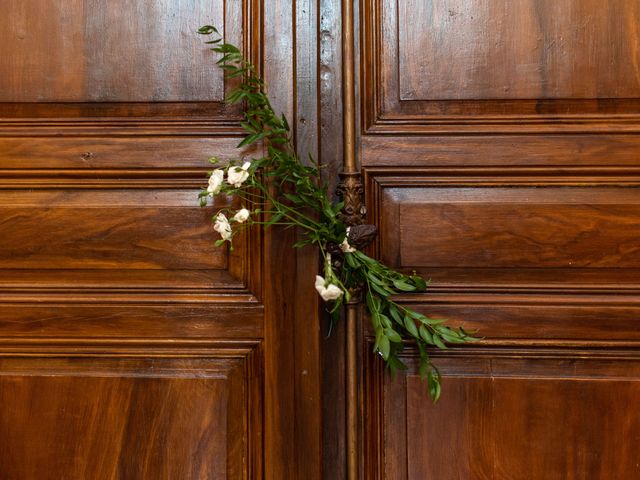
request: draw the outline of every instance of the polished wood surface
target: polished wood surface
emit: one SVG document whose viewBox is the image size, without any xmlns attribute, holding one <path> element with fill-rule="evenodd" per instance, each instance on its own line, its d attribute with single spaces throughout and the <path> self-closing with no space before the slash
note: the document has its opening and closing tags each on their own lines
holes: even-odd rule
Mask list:
<svg viewBox="0 0 640 480">
<path fill-rule="evenodd" d="M 26 359 L 6 358 L 1 361 L 0 398 L 3 407 L 0 416 L 0 430 L 3 440 L 0 470 L 4 478 L 28 478 L 59 479 L 63 473 L 65 478 L 243 478 L 247 461 L 247 435 L 251 431 L 245 405 L 251 403 L 247 373 L 251 367 L 246 357 L 228 358 L 212 355 L 206 359 L 140 359 L 32 358 Z"/>
<path fill-rule="evenodd" d="M 116 8 L 108 3 L 79 0 L 58 0 L 46 2 L 22 2 L 18 0 L 8 0 L 2 4 L 3 14 L 0 21 L 0 55 L 7 70 L 0 80 L 0 102 L 94 102 L 221 101 L 224 94 L 223 72 L 212 68 L 208 51 L 193 41 L 194 25 L 200 25 L 212 18 L 224 19 L 224 0 L 196 0 L 179 7 L 168 0 L 152 2 L 124 2 Z M 230 2 L 229 27 L 241 19 L 240 2 Z M 239 31 L 230 27 L 231 38 Z M 46 30 L 48 35 L 39 35 L 40 30 Z"/>
<path fill-rule="evenodd" d="M 397 9 L 400 80 L 400 100 L 571 99 L 635 98 L 640 87 L 640 73 L 637 26 L 640 21 L 640 8 L 637 3 L 624 0 L 572 0 L 568 1 L 538 0 L 516 2 L 505 0 L 486 2 L 479 0 L 400 0 Z"/>
<path fill-rule="evenodd" d="M 321 5 L 321 14 L 319 20 L 319 53 L 318 57 L 320 105 L 318 122 L 319 132 L 319 157 L 324 168 L 321 173 L 331 192 L 335 192 L 343 166 L 342 85 L 343 84 L 341 55 L 342 49 L 341 21 L 342 0 L 322 0 Z M 322 340 L 322 478 L 347 479 L 346 412 L 347 405 L 345 386 L 346 329 L 342 323 L 336 328 L 332 328 L 330 336 Z M 329 321 L 326 317 L 323 326 L 323 335 L 330 331 Z"/>
<path fill-rule="evenodd" d="M 390 479 L 636 479 L 640 473 L 635 453 L 640 447 L 640 428 L 633 407 L 640 397 L 637 381 L 638 316 L 640 304 L 640 266 L 637 248 L 640 108 L 638 4 L 632 1 L 495 2 L 364 0 L 361 5 L 361 92 L 362 124 L 358 151 L 366 182 L 370 221 L 378 225 L 381 233 L 372 253 L 394 266 L 432 278 L 429 294 L 404 296 L 400 299 L 423 313 L 478 331 L 483 339 L 475 344 L 432 353 L 444 376 L 442 399 L 432 406 L 416 370 L 416 352 L 410 344 L 405 352 L 410 369 L 392 381 L 371 351 L 371 333 L 365 320 L 361 334 L 363 386 L 363 478 Z"/>
<path fill-rule="evenodd" d="M 213 154 L 223 161 L 261 155 L 261 146 L 238 151 L 240 108 L 227 106 L 222 99 L 238 81 L 225 79 L 196 28 L 213 22 L 264 71 L 276 108 L 288 114 L 297 136 L 312 139 L 318 107 L 314 95 L 290 95 L 297 89 L 313 90 L 316 65 L 313 55 L 317 4 L 312 0 L 278 3 L 277 8 L 264 10 L 259 0 L 228 0 L 97 2 L 83 1 L 10 1 L 0 4 L 0 305 L 0 479 L 198 479 L 321 478 L 320 328 L 318 302 L 312 280 L 318 265 L 315 250 L 291 253 L 294 231 L 244 234 L 231 249 L 215 247 L 210 218 L 215 209 L 231 205 L 231 199 L 217 198 L 215 206 L 199 209 L 197 197 Z M 300 144 L 315 155 L 318 145 L 307 139 Z M 296 43 L 307 45 L 307 55 L 295 50 Z"/>
<path fill-rule="evenodd" d="M 197 208 L 195 196 L 212 153 L 226 161 L 237 157 L 239 110 L 220 101 L 234 82 L 224 82 L 193 30 L 202 23 L 215 22 L 262 67 L 276 108 L 290 117 L 300 150 L 317 155 L 332 189 L 342 165 L 342 5 L 340 0 L 133 2 L 123 5 L 78 1 L 3 2 L 0 11 L 0 267 L 0 478 L 346 478 L 345 325 L 328 340 L 312 278 L 319 266 L 312 248 L 291 254 L 293 231 L 243 237 L 233 252 L 213 249 L 206 211 Z M 640 277 L 637 248 L 640 110 L 638 7 L 634 1 L 495 2 L 363 0 L 356 5 L 357 157 L 364 173 L 370 221 L 380 226 L 380 238 L 371 253 L 397 267 L 432 277 L 431 293 L 401 298 L 418 310 L 480 331 L 482 342 L 433 354 L 445 377 L 441 402 L 433 407 L 417 377 L 410 344 L 405 353 L 411 369 L 392 380 L 372 352 L 366 317 L 359 322 L 359 468 L 363 478 L 565 479 L 638 478 L 639 426 L 632 407 L 639 397 L 637 360 Z"/>
<path fill-rule="evenodd" d="M 10 255 L 0 260 L 0 267 L 12 269 L 108 269 L 113 268 L 139 270 L 220 270 L 226 268 L 228 259 L 225 251 L 221 249 L 211 252 L 211 235 L 208 216 L 209 212 L 193 204 L 194 189 L 160 191 L 149 195 L 136 190 L 112 189 L 105 191 L 86 190 L 70 191 L 60 190 L 35 191 L 26 196 L 22 190 L 4 190 L 0 192 L 2 216 L 6 220 L 0 227 L 2 237 L 13 242 Z M 172 255 L 176 245 L 186 246 L 180 256 Z M 46 232 L 46 236 L 32 234 L 39 230 Z"/>
<path fill-rule="evenodd" d="M 631 407 L 638 399 L 638 358 L 634 351 L 625 352 L 623 360 L 600 355 L 585 359 L 566 351 L 556 351 L 556 359 L 534 350 L 523 359 L 520 352 L 499 351 L 477 355 L 453 354 L 437 358 L 445 377 L 446 390 L 437 406 L 424 401 L 424 387 L 413 367 L 407 375 L 396 382 L 388 380 L 381 388 L 385 396 L 381 420 L 387 426 L 380 444 L 405 453 L 385 455 L 382 477 L 419 479 L 440 478 L 499 479 L 523 478 L 532 479 L 566 479 L 635 478 L 640 472 L 636 459 L 637 446 L 640 439 L 640 420 Z"/>
</svg>

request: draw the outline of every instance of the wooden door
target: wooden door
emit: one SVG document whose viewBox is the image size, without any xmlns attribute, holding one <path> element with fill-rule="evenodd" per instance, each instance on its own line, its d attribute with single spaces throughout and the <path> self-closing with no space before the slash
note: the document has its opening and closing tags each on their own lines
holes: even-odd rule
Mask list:
<svg viewBox="0 0 640 480">
<path fill-rule="evenodd" d="M 197 192 L 206 181 L 207 158 L 214 155 L 224 160 L 257 152 L 235 150 L 241 136 L 240 111 L 222 102 L 234 82 L 226 81 L 195 29 L 212 22 L 260 66 L 264 61 L 266 81 L 277 85 L 274 104 L 290 116 L 294 109 L 294 37 L 311 37 L 304 15 L 295 16 L 292 1 L 271 1 L 269 10 L 256 0 L 121 1 L 55 0 L 7 0 L 0 3 L 0 479 L 17 480 L 293 478 L 312 475 L 319 463 L 318 366 L 319 328 L 314 310 L 303 318 L 291 306 L 296 296 L 315 306 L 312 283 L 298 296 L 295 278 L 296 261 L 313 270 L 313 258 L 289 253 L 287 233 L 252 234 L 239 240 L 233 252 L 215 248 L 209 210 L 198 207 Z M 297 463 L 297 444 L 304 445 L 304 462 Z M 301 102 L 297 110 L 305 112 L 314 106 Z M 304 322 L 305 329 L 296 332 L 296 321 Z"/>
<path fill-rule="evenodd" d="M 363 0 L 360 4 L 360 121 L 359 150 L 371 221 L 381 228 L 375 253 L 389 264 L 433 279 L 429 293 L 405 298 L 413 308 L 477 331 L 485 339 L 477 344 L 432 353 L 444 376 L 442 399 L 433 406 L 418 376 L 412 349 L 407 350 L 408 372 L 392 381 L 371 351 L 370 332 L 362 332 L 363 392 L 362 468 L 365 478 L 426 480 L 475 479 L 639 479 L 640 419 L 636 408 L 640 398 L 640 329 L 640 194 L 638 178 L 640 146 L 640 5 L 634 0 L 494 0 Z"/>
</svg>

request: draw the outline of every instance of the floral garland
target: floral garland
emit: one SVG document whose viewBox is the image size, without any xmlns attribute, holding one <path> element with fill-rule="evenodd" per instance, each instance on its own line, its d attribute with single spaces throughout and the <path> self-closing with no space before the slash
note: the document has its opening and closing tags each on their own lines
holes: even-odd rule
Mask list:
<svg viewBox="0 0 640 480">
<path fill-rule="evenodd" d="M 350 300 L 353 291 L 362 291 L 375 333 L 374 351 L 382 357 L 392 372 L 406 367 L 399 357 L 406 339 L 414 341 L 419 351 L 421 378 L 426 379 L 429 394 L 435 403 L 441 393 L 441 378 L 427 351 L 432 347 L 445 349 L 447 343 L 462 343 L 476 340 L 462 328 L 452 329 L 444 324 L 444 320 L 427 317 L 392 300 L 393 296 L 401 293 L 426 291 L 427 282 L 417 274 L 407 275 L 389 268 L 361 251 L 371 234 L 366 226 L 347 227 L 342 217 L 343 202 L 331 202 L 326 183 L 322 183 L 319 166 L 310 157 L 310 165 L 303 163 L 296 153 L 285 115 L 276 115 L 264 90 L 264 84 L 255 69 L 236 46 L 224 42 L 217 29 L 208 25 L 200 28 L 197 33 L 216 36 L 206 43 L 214 46 L 210 49 L 223 56 L 217 63 L 225 71 L 228 78 L 242 78 L 242 83 L 226 98 L 229 103 L 245 102 L 246 108 L 241 125 L 248 134 L 237 147 L 242 147 L 261 141 L 266 145 L 266 156 L 242 162 L 231 162 L 224 167 L 215 156 L 209 159 L 216 168 L 209 175 L 208 185 L 199 195 L 201 206 L 206 206 L 209 198 L 221 194 L 240 199 L 244 206 L 235 212 L 228 208 L 218 211 L 213 217 L 215 231 L 221 235 L 215 246 L 230 242 L 241 230 L 257 225 L 266 228 L 277 225 L 298 228 L 301 238 L 294 247 L 313 245 L 318 247 L 323 259 L 323 276 L 316 275 L 315 288 L 325 302 L 334 322 L 339 319 L 342 305 Z"/>
</svg>

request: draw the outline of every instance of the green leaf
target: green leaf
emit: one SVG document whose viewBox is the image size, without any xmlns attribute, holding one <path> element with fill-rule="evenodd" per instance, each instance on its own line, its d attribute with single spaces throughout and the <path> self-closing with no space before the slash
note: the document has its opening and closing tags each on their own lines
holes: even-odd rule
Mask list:
<svg viewBox="0 0 640 480">
<path fill-rule="evenodd" d="M 381 300 L 374 294 L 370 292 L 369 293 L 374 307 L 373 310 L 378 311 L 382 310 L 381 309 Z"/>
<path fill-rule="evenodd" d="M 453 331 L 447 329 L 447 331 L 441 331 L 440 334 L 443 339 L 447 342 L 452 343 L 465 343 L 465 339 Z"/>
<path fill-rule="evenodd" d="M 372 312 L 371 319 L 371 321 L 373 325 L 376 332 L 381 331 L 383 327 L 381 322 L 380 315 L 378 312 Z"/>
<path fill-rule="evenodd" d="M 226 44 L 222 44 L 219 48 L 220 53 L 240 53 L 240 50 L 235 46 L 231 44 L 225 43 Z"/>
<path fill-rule="evenodd" d="M 285 129 L 288 131 L 290 130 L 290 128 L 286 117 L 283 112 L 283 114 L 281 116 L 281 121 Z"/>
<path fill-rule="evenodd" d="M 243 128 L 245 130 L 253 134 L 257 132 L 257 128 L 250 122 L 240 122 L 240 124 Z"/>
<path fill-rule="evenodd" d="M 393 280 L 393 285 L 399 290 L 407 292 L 412 292 L 416 290 L 416 287 L 405 282 L 400 280 Z"/>
<path fill-rule="evenodd" d="M 391 328 L 385 328 L 384 332 L 386 336 L 391 342 L 396 343 L 402 343 L 402 338 L 396 331 Z"/>
<path fill-rule="evenodd" d="M 360 251 L 356 251 L 354 254 L 362 261 L 372 267 L 379 267 L 380 265 L 378 261 L 366 255 Z"/>
<path fill-rule="evenodd" d="M 419 374 L 421 381 L 422 379 L 423 382 L 427 375 L 429 369 L 429 365 L 428 361 L 421 359 L 419 367 Z"/>
<path fill-rule="evenodd" d="M 372 293 L 368 290 L 365 296 L 365 300 L 369 311 L 372 315 L 377 310 L 376 305 L 374 301 Z"/>
<path fill-rule="evenodd" d="M 410 277 L 417 289 L 417 290 L 421 291 L 425 291 L 427 288 L 427 282 L 421 277 L 417 275 L 413 275 Z"/>
<path fill-rule="evenodd" d="M 436 403 L 439 399 L 441 395 L 441 378 L 439 372 L 431 365 L 427 375 L 427 379 L 428 387 L 429 394 L 432 399 L 433 403 Z"/>
<path fill-rule="evenodd" d="M 237 148 L 241 148 L 248 145 L 252 144 L 266 137 L 271 133 L 267 131 L 268 132 L 262 132 L 250 135 L 244 138 L 237 146 Z"/>
<path fill-rule="evenodd" d="M 388 291 L 382 287 L 374 283 L 369 283 L 370 287 L 383 297 L 385 298 L 391 295 L 393 293 Z"/>
<path fill-rule="evenodd" d="M 385 281 L 377 277 L 373 272 L 369 271 L 367 273 L 367 278 L 372 282 L 378 285 L 382 286 L 386 286 L 387 284 Z"/>
<path fill-rule="evenodd" d="M 395 377 L 395 374 L 397 370 L 407 370 L 408 367 L 396 356 L 391 354 L 387 362 L 387 365 L 390 370 L 392 377 Z"/>
<path fill-rule="evenodd" d="M 389 312 L 394 321 L 399 324 L 403 325 L 404 323 L 401 315 L 397 307 L 392 303 L 390 303 L 389 306 Z"/>
<path fill-rule="evenodd" d="M 428 328 L 423 325 L 422 324 L 419 328 L 419 332 L 420 336 L 424 341 L 426 343 L 432 345 L 434 344 L 434 341 L 433 337 L 429 331 Z"/>
<path fill-rule="evenodd" d="M 390 344 L 389 340 L 385 335 L 381 335 L 380 338 L 375 347 L 375 351 L 381 355 L 385 361 L 388 360 L 390 352 Z"/>
<path fill-rule="evenodd" d="M 387 328 L 391 328 L 392 327 L 392 323 L 388 316 L 387 316 L 383 314 L 379 314 L 378 316 L 382 325 Z"/>
<path fill-rule="evenodd" d="M 431 326 L 441 325 L 447 321 L 443 319 L 435 319 L 429 318 L 424 315 L 412 310 L 408 310 L 408 314 L 413 318 L 419 321 L 423 324 Z"/>
<path fill-rule="evenodd" d="M 439 348 L 440 349 L 446 349 L 448 348 L 442 341 L 439 335 L 433 334 L 435 335 L 432 335 L 433 340 L 433 344 Z"/>
<path fill-rule="evenodd" d="M 345 255 L 344 256 L 348 266 L 354 269 L 358 268 L 359 266 L 355 257 L 350 253 L 345 253 Z"/>
<path fill-rule="evenodd" d="M 404 318 L 404 323 L 405 327 L 410 334 L 415 338 L 419 338 L 420 336 L 418 330 L 415 323 L 413 319 L 407 315 Z"/>
<path fill-rule="evenodd" d="M 218 30 L 214 26 L 210 25 L 206 25 L 201 27 L 197 30 L 197 33 L 205 35 L 208 35 L 214 33 L 219 34 Z"/>
<path fill-rule="evenodd" d="M 446 319 L 436 318 L 429 318 L 425 317 L 428 324 L 435 326 L 443 324 L 447 322 L 447 320 Z"/>
<path fill-rule="evenodd" d="M 284 217 L 284 213 L 280 212 L 278 213 L 273 215 L 265 224 L 265 226 L 271 226 L 279 222 Z"/>
</svg>

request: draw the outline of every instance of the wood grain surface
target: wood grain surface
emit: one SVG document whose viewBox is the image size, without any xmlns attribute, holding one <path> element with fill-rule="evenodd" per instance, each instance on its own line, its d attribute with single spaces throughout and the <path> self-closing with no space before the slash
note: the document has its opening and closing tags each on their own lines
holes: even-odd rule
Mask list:
<svg viewBox="0 0 640 480">
<path fill-rule="evenodd" d="M 640 6 L 635 2 L 620 0 L 601 2 L 594 0 L 555 1 L 551 0 L 511 1 L 400 0 L 397 5 L 400 82 L 401 100 L 559 99 L 635 98 L 640 87 L 640 55 L 638 24 L 640 20 Z"/>
<path fill-rule="evenodd" d="M 387 381 L 385 386 L 384 421 L 386 425 L 383 442 L 386 447 L 383 478 L 459 478 L 486 479 L 539 478 L 559 480 L 569 478 L 634 478 L 640 472 L 635 454 L 640 438 L 638 418 L 629 406 L 638 399 L 638 358 L 628 351 L 625 360 L 599 357 L 579 360 L 566 351 L 561 359 L 546 358 L 535 353 L 496 352 L 490 359 L 453 354 L 437 359 L 445 376 L 442 401 L 435 406 L 424 401 L 424 386 L 414 370 L 398 382 Z M 390 444 L 406 453 L 397 456 L 388 451 Z"/>
<path fill-rule="evenodd" d="M 276 105 L 304 138 L 311 138 L 317 108 L 313 95 L 290 95 L 297 88 L 314 89 L 315 1 L 280 2 L 274 11 L 257 0 L 219 0 L 98 2 L 86 0 L 21 2 L 10 0 L 0 5 L 0 410 L 0 479 L 199 479 L 321 478 L 320 331 L 318 304 L 312 281 L 317 265 L 316 251 L 290 253 L 296 232 L 255 232 L 238 237 L 233 249 L 216 247 L 210 217 L 220 208 L 240 206 L 224 197 L 202 210 L 198 205 L 197 192 L 205 183 L 211 155 L 225 162 L 262 155 L 262 145 L 239 150 L 241 106 L 228 106 L 222 99 L 239 81 L 226 79 L 196 28 L 213 23 L 262 70 Z M 296 69 L 296 41 L 309 46 Z M 310 140 L 305 148 L 312 153 L 318 147 Z"/>
<path fill-rule="evenodd" d="M 154 2 L 125 2 L 115 7 L 106 3 L 81 0 L 42 2 L 25 2 L 9 0 L 2 5 L 3 11 L 0 22 L 0 55 L 3 59 L 3 74 L 0 78 L 0 102 L 151 102 L 222 101 L 224 86 L 221 70 L 215 68 L 209 54 L 194 38 L 195 28 L 213 18 L 225 19 L 223 0 L 195 0 L 181 5 L 165 0 Z M 241 13 L 232 9 L 240 2 L 232 2 L 230 15 Z M 231 17 L 229 22 L 237 22 L 241 19 Z"/>
<path fill-rule="evenodd" d="M 0 431 L 5 439 L 0 460 L 0 470 L 5 478 L 29 478 L 58 479 L 63 472 L 66 478 L 241 478 L 247 461 L 244 445 L 247 441 L 249 419 L 243 403 L 248 401 L 248 389 L 242 360 L 221 359 L 193 360 L 144 359 L 140 360 L 34 359 L 9 359 L 1 361 L 3 373 L 0 377 L 0 401 L 3 407 L 0 417 Z"/>
<path fill-rule="evenodd" d="M 433 279 L 427 294 L 401 296 L 399 300 L 423 313 L 480 332 L 481 342 L 432 354 L 444 376 L 442 399 L 432 406 L 416 370 L 416 349 L 407 345 L 408 371 L 392 381 L 371 351 L 371 332 L 365 320 L 361 334 L 363 388 L 362 439 L 364 479 L 636 479 L 639 473 L 635 452 L 640 448 L 640 424 L 632 406 L 639 400 L 637 319 L 640 312 L 639 223 L 640 90 L 638 4 L 632 1 L 494 1 L 364 1 L 361 16 L 362 61 L 360 155 L 366 182 L 370 222 L 379 225 L 380 237 L 371 252 L 391 265 Z"/>
</svg>

